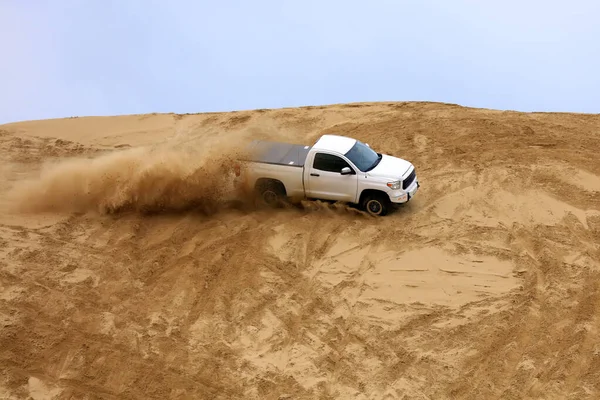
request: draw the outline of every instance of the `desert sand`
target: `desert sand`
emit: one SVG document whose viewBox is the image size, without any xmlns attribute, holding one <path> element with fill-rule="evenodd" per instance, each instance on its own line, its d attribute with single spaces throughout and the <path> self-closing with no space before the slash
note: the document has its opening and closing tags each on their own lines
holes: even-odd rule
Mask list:
<svg viewBox="0 0 600 400">
<path fill-rule="evenodd" d="M 599 399 L 600 393 L 600 115 L 557 113 L 526 113 L 467 108 L 447 103 L 371 103 L 186 115 L 164 114 L 71 118 L 0 125 L 0 174 L 0 398 L 7 399 L 503 399 Z M 343 205 L 304 203 L 301 207 L 267 210 L 227 201 L 241 196 L 233 188 L 230 167 L 239 145 L 251 139 L 271 139 L 311 144 L 324 132 L 356 137 L 380 151 L 410 160 L 416 167 L 422 186 L 413 201 L 385 218 L 373 218 Z"/>
</svg>

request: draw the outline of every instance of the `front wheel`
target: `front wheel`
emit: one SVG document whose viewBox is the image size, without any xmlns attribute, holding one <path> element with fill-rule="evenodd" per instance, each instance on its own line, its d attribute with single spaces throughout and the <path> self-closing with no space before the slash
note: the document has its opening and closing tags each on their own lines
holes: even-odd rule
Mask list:
<svg viewBox="0 0 600 400">
<path fill-rule="evenodd" d="M 362 205 L 364 210 L 373 216 L 383 216 L 387 215 L 390 206 L 389 204 L 389 200 L 386 195 L 380 194 L 371 194 L 366 196 L 364 200 Z"/>
</svg>

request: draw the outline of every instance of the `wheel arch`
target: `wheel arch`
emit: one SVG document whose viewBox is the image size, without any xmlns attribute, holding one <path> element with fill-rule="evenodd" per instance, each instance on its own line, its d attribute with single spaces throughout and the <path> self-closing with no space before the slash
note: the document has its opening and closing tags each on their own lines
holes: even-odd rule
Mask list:
<svg viewBox="0 0 600 400">
<path fill-rule="evenodd" d="M 358 204 L 363 204 L 363 203 L 365 199 L 368 195 L 381 195 L 386 196 L 389 200 L 389 196 L 385 191 L 376 189 L 364 189 L 360 194 L 358 202 Z"/>
<path fill-rule="evenodd" d="M 282 194 L 287 196 L 287 190 L 283 182 L 280 180 L 272 178 L 258 178 L 255 183 L 255 189 L 260 191 L 262 189 L 270 186 L 274 186 L 282 190 Z"/>
</svg>

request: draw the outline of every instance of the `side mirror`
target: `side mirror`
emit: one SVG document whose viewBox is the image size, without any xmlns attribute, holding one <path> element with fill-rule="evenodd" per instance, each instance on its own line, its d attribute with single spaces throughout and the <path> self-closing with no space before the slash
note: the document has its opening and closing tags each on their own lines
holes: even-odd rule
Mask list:
<svg viewBox="0 0 600 400">
<path fill-rule="evenodd" d="M 341 171 L 341 175 L 347 175 L 352 174 L 352 172 L 351 168 L 347 167 L 343 167 Z"/>
</svg>

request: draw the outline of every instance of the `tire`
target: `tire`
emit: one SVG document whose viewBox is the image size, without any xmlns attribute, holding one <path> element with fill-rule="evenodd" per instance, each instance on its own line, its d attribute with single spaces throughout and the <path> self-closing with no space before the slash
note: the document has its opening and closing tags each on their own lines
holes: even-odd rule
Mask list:
<svg viewBox="0 0 600 400">
<path fill-rule="evenodd" d="M 390 207 L 390 202 L 388 197 L 383 194 L 374 193 L 366 195 L 363 201 L 362 206 L 363 210 L 364 210 L 371 215 L 376 217 L 383 216 L 387 215 L 389 211 Z"/>
<path fill-rule="evenodd" d="M 274 181 L 268 181 L 262 182 L 257 186 L 258 199 L 261 205 L 266 206 L 272 208 L 276 208 L 281 207 L 285 200 L 286 196 L 285 189 L 281 183 Z"/>
</svg>

